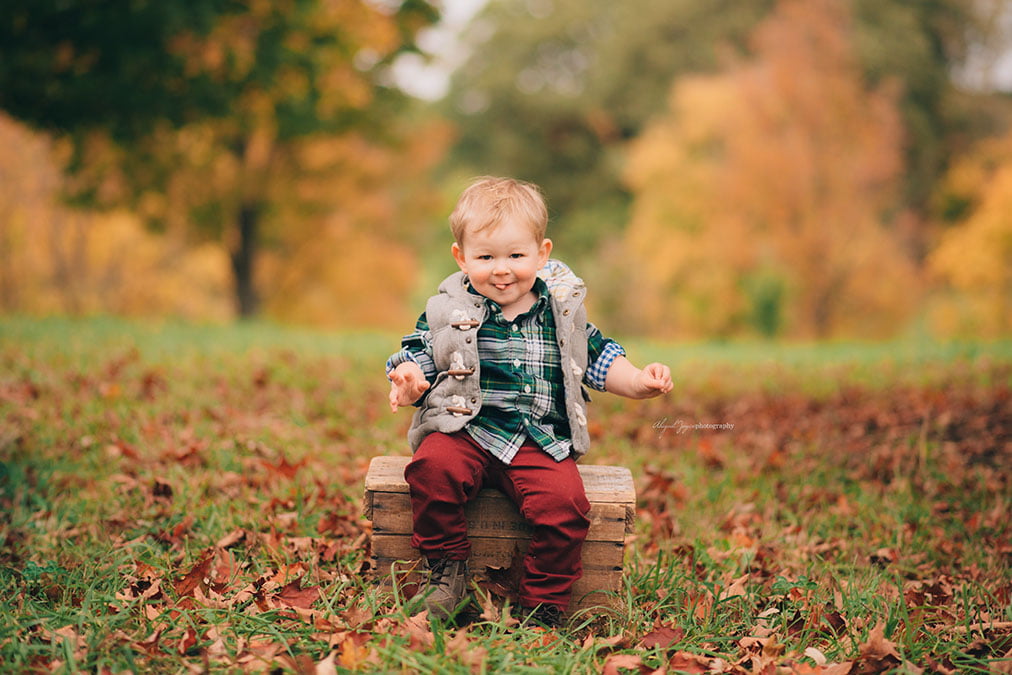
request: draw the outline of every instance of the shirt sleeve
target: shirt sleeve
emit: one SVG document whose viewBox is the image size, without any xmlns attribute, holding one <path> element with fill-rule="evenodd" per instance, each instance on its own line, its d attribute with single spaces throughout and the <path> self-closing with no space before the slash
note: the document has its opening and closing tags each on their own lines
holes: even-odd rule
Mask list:
<svg viewBox="0 0 1012 675">
<path fill-rule="evenodd" d="M 386 365 L 387 378 L 395 368 L 405 362 L 413 362 L 420 366 L 431 386 L 434 382 L 438 373 L 433 357 L 430 339 L 430 332 L 425 313 L 423 313 L 418 320 L 414 331 L 402 338 L 400 350 L 388 358 Z"/>
<path fill-rule="evenodd" d="M 606 391 L 605 383 L 608 372 L 615 359 L 626 354 L 624 348 L 618 343 L 602 334 L 598 328 L 591 323 L 587 323 L 588 351 L 588 367 L 583 379 L 584 384 L 597 391 Z"/>
</svg>

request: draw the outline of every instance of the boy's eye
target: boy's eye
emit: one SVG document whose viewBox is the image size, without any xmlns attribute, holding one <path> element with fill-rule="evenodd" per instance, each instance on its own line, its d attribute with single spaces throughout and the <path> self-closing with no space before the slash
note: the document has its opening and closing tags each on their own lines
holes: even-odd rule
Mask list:
<svg viewBox="0 0 1012 675">
<path fill-rule="evenodd" d="M 524 257 L 525 254 L 521 253 L 512 253 L 510 257 L 516 259 Z"/>
<path fill-rule="evenodd" d="M 480 260 L 491 260 L 492 256 L 488 254 L 481 254 L 476 257 Z"/>
</svg>

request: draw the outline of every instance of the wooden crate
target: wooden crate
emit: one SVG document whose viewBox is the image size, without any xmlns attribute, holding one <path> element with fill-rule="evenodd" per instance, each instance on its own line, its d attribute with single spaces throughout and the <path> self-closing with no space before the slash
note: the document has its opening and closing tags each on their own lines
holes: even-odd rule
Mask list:
<svg viewBox="0 0 1012 675">
<path fill-rule="evenodd" d="M 624 559 L 624 543 L 633 526 L 635 509 L 635 490 L 630 471 L 625 467 L 580 465 L 579 469 L 591 507 L 589 515 L 591 524 L 583 552 L 584 575 L 574 586 L 570 613 L 616 605 L 614 593 L 620 590 Z M 411 547 L 412 513 L 404 471 L 410 457 L 380 456 L 372 459 L 365 482 L 365 514 L 372 522 L 372 567 L 382 576 L 389 575 L 392 564 L 400 562 L 397 569 L 408 569 L 419 560 L 419 553 Z M 501 578 L 516 556 L 521 556 L 529 544 L 530 529 L 512 502 L 503 493 L 485 488 L 466 510 L 472 549 L 469 565 L 472 578 L 479 583 Z"/>
</svg>

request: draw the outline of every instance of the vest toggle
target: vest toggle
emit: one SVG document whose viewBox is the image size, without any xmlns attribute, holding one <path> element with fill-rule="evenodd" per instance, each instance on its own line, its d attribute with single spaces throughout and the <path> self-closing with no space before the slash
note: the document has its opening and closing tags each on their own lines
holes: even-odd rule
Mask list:
<svg viewBox="0 0 1012 675">
<path fill-rule="evenodd" d="M 458 329 L 462 331 L 467 331 L 480 326 L 480 321 L 471 318 L 462 310 L 457 309 L 452 311 L 450 326 Z"/>
<path fill-rule="evenodd" d="M 450 397 L 449 401 L 449 405 L 446 406 L 446 410 L 455 416 L 470 415 L 474 412 L 471 409 L 466 407 L 466 400 L 463 396 L 455 395 Z"/>
<path fill-rule="evenodd" d="M 450 366 L 447 372 L 448 374 L 456 379 L 461 381 L 467 376 L 473 374 L 475 369 L 466 367 L 462 354 L 458 350 L 451 353 L 451 359 Z"/>
</svg>

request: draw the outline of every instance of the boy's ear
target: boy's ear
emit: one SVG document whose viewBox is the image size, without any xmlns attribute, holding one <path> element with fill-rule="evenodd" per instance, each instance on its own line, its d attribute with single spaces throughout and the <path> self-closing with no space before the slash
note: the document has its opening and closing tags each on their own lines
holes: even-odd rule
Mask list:
<svg viewBox="0 0 1012 675">
<path fill-rule="evenodd" d="M 539 268 L 544 266 L 548 260 L 553 247 L 553 243 L 550 239 L 546 238 L 542 241 L 539 251 Z"/>
<path fill-rule="evenodd" d="M 462 248 L 456 241 L 451 246 L 451 252 L 461 271 L 467 273 L 466 262 Z"/>
</svg>

